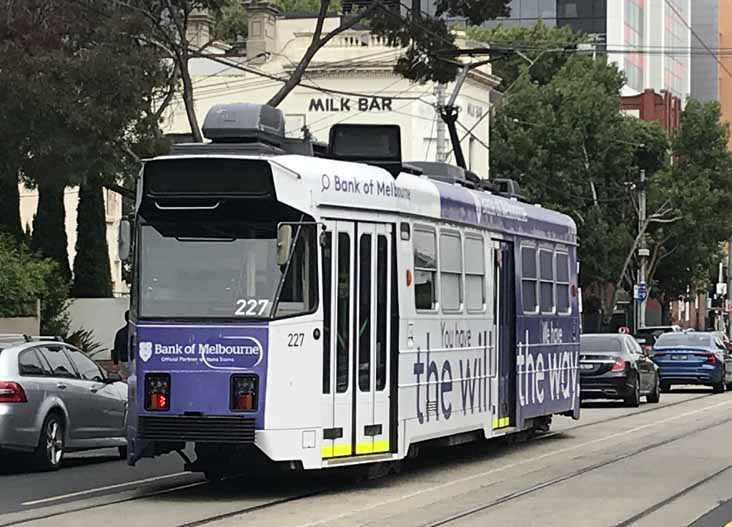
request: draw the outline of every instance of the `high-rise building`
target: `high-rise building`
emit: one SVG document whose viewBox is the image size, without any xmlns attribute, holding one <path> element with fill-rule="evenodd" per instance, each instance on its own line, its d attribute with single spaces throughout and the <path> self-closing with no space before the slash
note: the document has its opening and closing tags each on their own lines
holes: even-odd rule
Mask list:
<svg viewBox="0 0 732 527">
<path fill-rule="evenodd" d="M 704 101 L 715 101 L 720 99 L 720 67 L 713 54 L 707 52 L 697 38 L 692 38 L 692 45 L 694 52 L 691 58 L 692 67 L 691 96 L 696 99 Z M 696 0 L 692 16 L 692 27 L 696 35 L 703 40 L 704 44 L 712 50 L 717 50 L 720 46 L 720 42 L 722 30 L 722 20 L 720 16 L 720 3 L 730 3 L 723 0 Z"/>
<path fill-rule="evenodd" d="M 489 22 L 487 26 L 531 26 L 540 21 L 550 26 L 570 26 L 573 30 L 595 36 L 600 47 L 606 46 L 611 61 L 615 62 L 628 78 L 624 95 L 634 95 L 649 89 L 668 92 L 684 101 L 691 93 L 691 63 L 688 49 L 691 43 L 692 0 L 513 0 L 511 4 L 512 10 L 510 17 Z M 728 3 L 732 0 L 716 0 Z"/>
</svg>

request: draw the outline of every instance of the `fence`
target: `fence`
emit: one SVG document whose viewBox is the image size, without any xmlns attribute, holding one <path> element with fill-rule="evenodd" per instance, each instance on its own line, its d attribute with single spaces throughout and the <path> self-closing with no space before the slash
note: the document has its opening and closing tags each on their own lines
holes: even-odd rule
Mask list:
<svg viewBox="0 0 732 527">
<path fill-rule="evenodd" d="M 70 327 L 71 331 L 79 329 L 89 330 L 93 332 L 94 339 L 102 346 L 99 353 L 95 354 L 94 359 L 103 362 L 111 360 L 111 350 L 113 346 L 115 334 L 124 324 L 124 313 L 129 307 L 129 298 L 88 298 L 72 300 L 69 309 Z"/>
<path fill-rule="evenodd" d="M 0 318 L 0 333 L 9 334 L 40 335 L 40 302 L 36 301 L 35 303 L 24 306 L 19 311 L 23 316 Z"/>
</svg>

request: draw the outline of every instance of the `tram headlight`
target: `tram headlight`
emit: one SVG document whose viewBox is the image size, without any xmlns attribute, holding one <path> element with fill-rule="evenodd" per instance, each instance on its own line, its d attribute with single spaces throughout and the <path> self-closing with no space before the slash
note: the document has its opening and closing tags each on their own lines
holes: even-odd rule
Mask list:
<svg viewBox="0 0 732 527">
<path fill-rule="evenodd" d="M 257 395 L 258 389 L 258 377 L 255 375 L 232 375 L 230 383 L 230 408 L 234 411 L 257 411 L 258 399 Z"/>
<path fill-rule="evenodd" d="M 170 375 L 162 373 L 151 373 L 145 375 L 145 409 L 149 411 L 165 411 L 170 409 Z"/>
</svg>

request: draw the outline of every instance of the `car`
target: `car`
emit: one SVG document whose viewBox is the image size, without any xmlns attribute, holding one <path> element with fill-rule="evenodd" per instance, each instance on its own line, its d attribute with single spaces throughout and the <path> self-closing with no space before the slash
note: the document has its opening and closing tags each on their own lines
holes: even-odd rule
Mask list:
<svg viewBox="0 0 732 527">
<path fill-rule="evenodd" d="M 658 403 L 660 399 L 660 381 L 657 367 L 632 336 L 625 334 L 609 333 L 605 334 L 583 334 L 580 339 L 580 395 L 582 399 L 622 399 L 627 406 L 636 407 L 640 405 L 641 396 L 645 396 L 648 403 Z"/>
<path fill-rule="evenodd" d="M 636 339 L 644 351 L 650 352 L 655 342 L 660 335 L 671 332 L 681 332 L 682 328 L 677 325 L 668 325 L 666 326 L 648 326 L 638 329 L 635 334 Z"/>
<path fill-rule="evenodd" d="M 710 385 L 716 393 L 724 392 L 727 387 L 732 388 L 732 357 L 720 338 L 713 333 L 705 332 L 682 332 L 662 334 L 657 340 L 652 351 L 653 360 L 659 368 L 661 383 L 661 390 L 665 392 L 669 391 L 673 385 Z"/>
<path fill-rule="evenodd" d="M 712 334 L 721 340 L 727 350 L 728 351 L 732 352 L 732 342 L 729 338 L 724 332 L 720 331 L 711 331 Z"/>
<path fill-rule="evenodd" d="M 127 386 L 118 375 L 108 373 L 78 349 L 63 342 L 34 340 L 26 338 L 19 341 L 0 342 L 0 452 L 31 452 L 36 467 L 45 470 L 58 470 L 66 452 L 109 447 L 117 448 L 121 458 L 126 456 Z"/>
</svg>

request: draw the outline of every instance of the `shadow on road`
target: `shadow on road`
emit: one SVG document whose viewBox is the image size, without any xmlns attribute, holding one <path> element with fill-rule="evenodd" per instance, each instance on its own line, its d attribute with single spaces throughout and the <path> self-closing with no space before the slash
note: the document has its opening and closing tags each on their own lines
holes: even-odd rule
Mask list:
<svg viewBox="0 0 732 527">
<path fill-rule="evenodd" d="M 34 468 L 31 454 L 17 453 L 7 453 L 5 454 L 0 454 L 0 476 L 20 475 L 39 472 Z M 96 456 L 88 455 L 76 457 L 66 457 L 63 462 L 60 470 L 70 469 L 76 467 L 94 465 L 116 461 L 122 463 L 118 456 L 110 455 L 98 455 Z"/>
<path fill-rule="evenodd" d="M 336 493 L 373 488 L 397 487 L 407 481 L 426 478 L 443 481 L 446 471 L 453 472 L 476 463 L 495 460 L 497 464 L 502 462 L 501 458 L 509 452 L 531 449 L 539 440 L 516 442 L 506 439 L 497 439 L 493 441 L 470 443 L 449 448 L 424 448 L 416 458 L 408 460 L 390 472 L 379 477 L 369 477 L 359 468 L 339 468 L 320 471 L 288 472 L 277 474 L 252 473 L 208 484 L 195 486 L 173 493 L 155 495 L 155 501 L 173 503 L 194 501 L 199 502 L 228 502 L 245 499 L 283 498 L 289 494 L 318 493 Z M 544 436 L 539 441 L 559 443 L 571 437 L 558 433 Z"/>
</svg>

